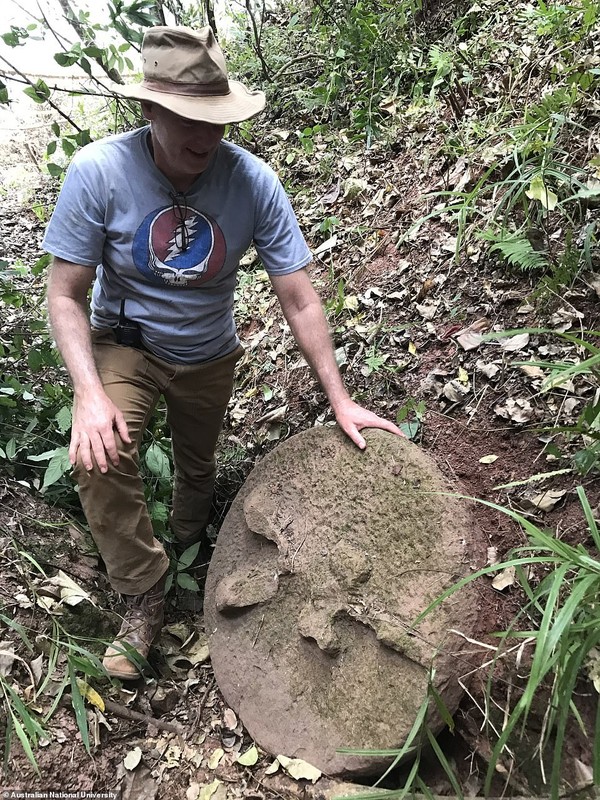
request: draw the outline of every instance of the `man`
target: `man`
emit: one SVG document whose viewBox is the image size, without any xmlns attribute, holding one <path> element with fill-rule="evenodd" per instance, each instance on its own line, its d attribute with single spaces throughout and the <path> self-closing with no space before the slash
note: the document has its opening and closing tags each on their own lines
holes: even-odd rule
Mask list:
<svg viewBox="0 0 600 800">
<path fill-rule="evenodd" d="M 284 191 L 273 171 L 245 150 L 222 140 L 225 125 L 247 119 L 264 109 L 265 96 L 228 79 L 224 57 L 210 29 L 156 27 L 147 31 L 142 49 L 144 76 L 142 84 L 114 88 L 122 95 L 140 100 L 150 126 L 95 142 L 80 151 L 71 163 L 43 244 L 54 257 L 47 291 L 52 330 L 74 385 L 74 404 L 70 453 L 84 511 L 114 588 L 125 596 L 127 609 L 121 629 L 103 662 L 110 675 L 128 680 L 139 676 L 132 649 L 145 658 L 162 625 L 167 557 L 161 544 L 154 538 L 138 467 L 138 450 L 143 432 L 160 395 L 165 395 L 175 463 L 175 481 L 171 524 L 176 540 L 186 546 L 200 540 L 209 517 L 215 471 L 214 451 L 233 384 L 233 369 L 242 352 L 231 315 L 236 274 L 241 256 L 254 241 L 293 334 L 326 393 L 341 429 L 362 449 L 365 445 L 360 429 L 376 426 L 399 434 L 397 427 L 351 401 L 337 368 L 322 307 L 304 268 L 312 260 Z M 95 277 L 91 303 L 91 331 L 86 297 Z"/>
</svg>

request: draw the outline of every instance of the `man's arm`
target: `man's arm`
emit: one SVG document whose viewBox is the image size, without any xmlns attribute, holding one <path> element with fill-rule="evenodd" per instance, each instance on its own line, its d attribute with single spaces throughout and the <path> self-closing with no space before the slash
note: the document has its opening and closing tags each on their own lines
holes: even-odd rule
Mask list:
<svg viewBox="0 0 600 800">
<path fill-rule="evenodd" d="M 78 450 L 86 470 L 92 470 L 94 458 L 102 472 L 107 472 L 107 454 L 113 464 L 117 465 L 119 460 L 114 432 L 115 428 L 125 443 L 131 442 L 124 416 L 105 393 L 97 371 L 92 352 L 87 296 L 95 274 L 94 269 L 55 258 L 50 271 L 47 293 L 50 322 L 55 341 L 71 377 L 74 390 L 73 421 L 69 454 L 71 463 L 76 464 Z"/>
<path fill-rule="evenodd" d="M 291 274 L 282 276 L 271 276 L 271 281 L 282 308 L 284 315 L 305 358 L 316 374 L 328 398 L 340 427 L 361 450 L 367 445 L 359 432 L 362 428 L 380 428 L 402 436 L 404 435 L 397 426 L 371 412 L 352 401 L 343 383 L 336 361 L 327 323 L 320 300 L 304 268 Z"/>
</svg>

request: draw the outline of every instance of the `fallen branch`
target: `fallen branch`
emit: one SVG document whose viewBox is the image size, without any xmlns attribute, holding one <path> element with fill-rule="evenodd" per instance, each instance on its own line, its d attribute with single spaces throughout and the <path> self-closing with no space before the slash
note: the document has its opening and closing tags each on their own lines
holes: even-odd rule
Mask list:
<svg viewBox="0 0 600 800">
<path fill-rule="evenodd" d="M 121 718 L 154 726 L 160 729 L 176 733 L 181 736 L 185 735 L 186 730 L 183 726 L 175 722 L 171 722 L 150 716 L 130 709 L 122 705 L 109 700 L 104 700 L 105 711 Z"/>
</svg>

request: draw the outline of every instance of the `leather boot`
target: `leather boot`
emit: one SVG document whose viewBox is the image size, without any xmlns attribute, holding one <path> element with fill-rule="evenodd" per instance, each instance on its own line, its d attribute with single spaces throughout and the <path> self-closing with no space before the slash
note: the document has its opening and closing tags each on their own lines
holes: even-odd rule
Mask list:
<svg viewBox="0 0 600 800">
<path fill-rule="evenodd" d="M 126 609 L 120 630 L 113 644 L 107 648 L 103 661 L 103 665 L 110 676 L 125 680 L 137 680 L 141 674 L 137 666 L 128 658 L 127 649 L 132 647 L 142 658 L 147 659 L 151 645 L 158 636 L 163 626 L 164 614 L 164 589 L 167 573 L 165 573 L 153 587 L 143 594 L 137 595 L 125 595 Z"/>
</svg>

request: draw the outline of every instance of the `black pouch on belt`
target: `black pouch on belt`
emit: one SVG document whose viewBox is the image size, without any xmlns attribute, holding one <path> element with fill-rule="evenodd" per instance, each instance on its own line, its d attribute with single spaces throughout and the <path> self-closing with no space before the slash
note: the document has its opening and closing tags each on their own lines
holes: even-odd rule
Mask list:
<svg viewBox="0 0 600 800">
<path fill-rule="evenodd" d="M 119 321 L 115 329 L 117 343 L 123 345 L 140 349 L 145 349 L 142 340 L 140 327 L 138 323 L 125 317 L 125 299 L 122 299 L 120 308 Z"/>
</svg>

